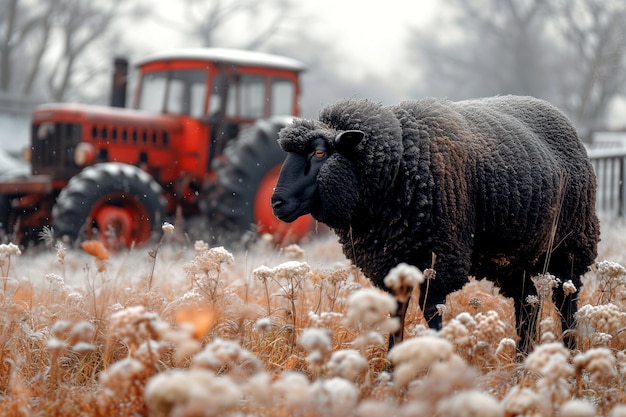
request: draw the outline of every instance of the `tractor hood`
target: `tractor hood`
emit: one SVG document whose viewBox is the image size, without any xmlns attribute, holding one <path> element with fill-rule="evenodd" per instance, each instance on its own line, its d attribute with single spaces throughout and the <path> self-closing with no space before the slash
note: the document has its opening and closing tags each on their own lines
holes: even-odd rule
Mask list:
<svg viewBox="0 0 626 417">
<path fill-rule="evenodd" d="M 78 123 L 82 125 L 94 125 L 101 126 L 105 125 L 128 126 L 165 129 L 170 132 L 176 132 L 183 128 L 180 116 L 155 113 L 132 109 L 80 104 L 56 103 L 37 106 L 33 114 L 33 124 L 38 124 L 47 122 Z"/>
</svg>

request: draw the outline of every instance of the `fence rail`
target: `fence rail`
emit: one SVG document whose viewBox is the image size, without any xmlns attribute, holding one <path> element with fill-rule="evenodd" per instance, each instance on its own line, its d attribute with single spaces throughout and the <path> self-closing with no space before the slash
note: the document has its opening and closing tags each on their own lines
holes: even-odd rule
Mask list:
<svg viewBox="0 0 626 417">
<path fill-rule="evenodd" d="M 598 182 L 597 205 L 598 212 L 607 217 L 616 217 L 620 218 L 624 217 L 626 210 L 624 196 L 626 181 L 625 174 L 626 149 L 625 147 L 610 149 L 589 149 L 588 153 L 595 170 Z"/>
</svg>

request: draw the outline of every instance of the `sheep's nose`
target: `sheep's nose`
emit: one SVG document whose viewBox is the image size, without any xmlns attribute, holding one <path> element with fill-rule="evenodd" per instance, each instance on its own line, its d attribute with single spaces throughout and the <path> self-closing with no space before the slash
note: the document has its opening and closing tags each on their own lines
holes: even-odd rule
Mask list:
<svg viewBox="0 0 626 417">
<path fill-rule="evenodd" d="M 274 196 L 272 196 L 271 203 L 271 208 L 272 206 L 273 210 L 276 210 L 285 205 L 285 200 L 282 199 L 282 198 Z"/>
</svg>

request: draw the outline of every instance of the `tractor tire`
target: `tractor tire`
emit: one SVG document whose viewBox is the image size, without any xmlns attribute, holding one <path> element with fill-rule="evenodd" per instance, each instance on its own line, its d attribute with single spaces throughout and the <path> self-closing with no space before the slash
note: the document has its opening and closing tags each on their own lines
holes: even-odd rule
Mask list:
<svg viewBox="0 0 626 417">
<path fill-rule="evenodd" d="M 209 226 L 212 242 L 230 242 L 237 241 L 244 242 L 259 235 L 266 234 L 272 235 L 276 243 L 286 243 L 300 240 L 311 228 L 313 221 L 310 216 L 306 216 L 288 225 L 273 216 L 270 203 L 270 198 L 277 180 L 280 167 L 286 156 L 277 143 L 279 131 L 290 121 L 285 118 L 259 119 L 255 124 L 242 131 L 238 137 L 227 145 L 223 153 L 223 157 L 215 162 L 213 166 L 216 173 L 216 182 L 208 197 Z"/>
<path fill-rule="evenodd" d="M 165 215 L 165 201 L 161 187 L 150 175 L 136 166 L 119 163 L 101 163 L 86 168 L 70 180 L 66 187 L 62 189 L 52 210 L 52 224 L 55 237 L 75 242 L 84 240 L 99 239 L 108 248 L 114 250 L 141 244 L 149 240 L 154 232 L 159 230 Z"/>
</svg>

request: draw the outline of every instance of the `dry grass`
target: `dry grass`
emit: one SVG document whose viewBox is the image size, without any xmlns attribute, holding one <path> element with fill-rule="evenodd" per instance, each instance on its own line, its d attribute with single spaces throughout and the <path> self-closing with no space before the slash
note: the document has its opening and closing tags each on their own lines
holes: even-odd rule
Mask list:
<svg viewBox="0 0 626 417">
<path fill-rule="evenodd" d="M 408 338 L 387 356 L 385 336 L 398 325 L 388 314 L 396 305 L 391 296 L 372 289 L 368 281 L 346 261 L 332 236 L 278 250 L 263 241 L 246 253 L 233 253 L 201 243 L 185 246 L 171 227 L 164 227 L 164 237 L 158 245 L 110 256 L 95 244 L 80 250 L 66 250 L 61 246 L 38 253 L 20 254 L 14 245 L 0 245 L 1 292 L 0 297 L 0 414 L 15 416 L 362 416 L 421 415 L 444 416 L 626 416 L 626 362 L 626 269 L 625 226 L 612 224 L 602 238 L 600 261 L 585 278 L 585 286 L 580 290 L 579 351 L 569 351 L 561 344 L 556 311 L 548 300 L 541 299 L 543 315 L 539 326 L 541 339 L 527 357 L 516 356 L 513 306 L 489 282 L 472 280 L 464 289 L 449 298 L 444 312 L 444 328 L 438 333 L 424 327 L 418 307 L 410 307 L 405 330 Z"/>
</svg>

